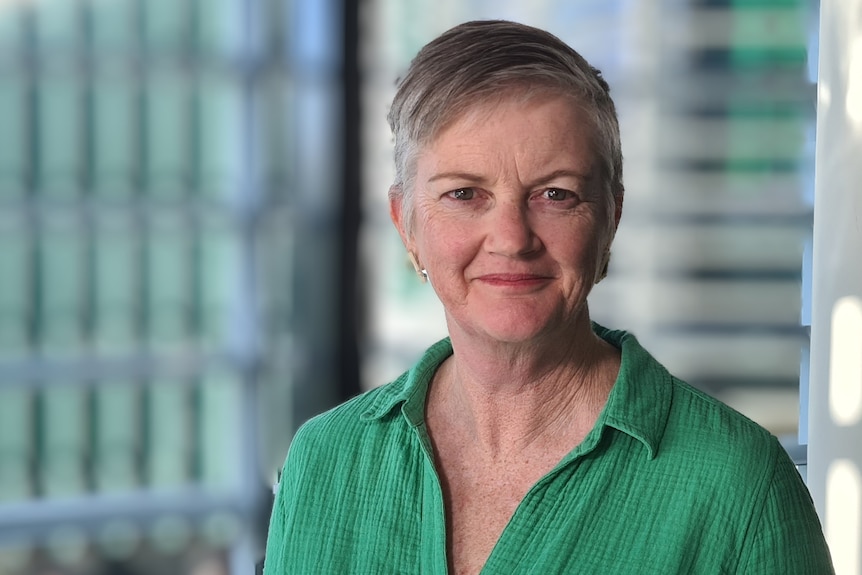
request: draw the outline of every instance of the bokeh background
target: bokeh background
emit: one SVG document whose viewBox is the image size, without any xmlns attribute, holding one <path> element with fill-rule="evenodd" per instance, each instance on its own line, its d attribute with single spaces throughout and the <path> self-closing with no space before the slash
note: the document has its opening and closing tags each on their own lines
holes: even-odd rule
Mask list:
<svg viewBox="0 0 862 575">
<path fill-rule="evenodd" d="M 426 346 L 445 334 L 441 311 L 429 286 L 417 283 L 387 216 L 386 193 L 392 177 L 391 138 L 384 118 L 397 79 L 421 45 L 457 22 L 478 18 L 508 18 L 543 27 L 567 41 L 604 72 L 618 104 L 624 139 L 626 201 L 609 276 L 591 296 L 594 320 L 633 332 L 672 371 L 772 429 L 797 458 L 805 441 L 810 276 L 818 1 L 802 0 L 0 0 L 0 574 L 245 574 L 260 560 L 272 487 L 294 430 L 309 416 L 400 374 Z"/>
</svg>

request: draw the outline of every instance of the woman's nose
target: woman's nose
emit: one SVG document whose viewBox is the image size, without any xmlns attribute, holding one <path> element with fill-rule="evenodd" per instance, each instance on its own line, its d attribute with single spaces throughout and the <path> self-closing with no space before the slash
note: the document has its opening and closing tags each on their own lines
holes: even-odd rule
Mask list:
<svg viewBox="0 0 862 575">
<path fill-rule="evenodd" d="M 538 249 L 539 239 L 534 232 L 529 220 L 526 206 L 513 201 L 514 202 L 500 202 L 492 208 L 488 214 L 486 241 L 486 248 L 488 252 L 509 257 L 517 257 L 526 255 Z"/>
</svg>

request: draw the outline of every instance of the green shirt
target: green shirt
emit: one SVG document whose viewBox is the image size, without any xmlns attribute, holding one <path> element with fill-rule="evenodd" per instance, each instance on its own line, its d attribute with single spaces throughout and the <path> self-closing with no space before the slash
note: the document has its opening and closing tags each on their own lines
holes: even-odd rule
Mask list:
<svg viewBox="0 0 862 575">
<path fill-rule="evenodd" d="M 594 327 L 600 335 L 623 351 L 620 373 L 603 411 L 586 439 L 529 490 L 500 537 L 482 573 L 508 575 L 519 573 L 638 574 L 746 574 L 815 575 L 833 572 L 829 553 L 806 486 L 776 439 L 765 430 L 728 407 L 671 376 L 630 334 Z M 424 405 L 429 382 L 440 363 L 453 352 L 448 339 L 433 345 L 411 370 L 390 384 L 362 395 L 302 425 L 292 442 L 275 499 L 265 557 L 265 575 L 300 574 L 445 574 L 447 569 L 444 505 L 424 420 Z"/>
</svg>

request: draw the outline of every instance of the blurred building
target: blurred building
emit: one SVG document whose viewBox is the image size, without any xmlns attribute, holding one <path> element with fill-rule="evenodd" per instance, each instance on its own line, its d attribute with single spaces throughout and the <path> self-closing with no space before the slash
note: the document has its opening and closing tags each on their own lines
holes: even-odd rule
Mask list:
<svg viewBox="0 0 862 575">
<path fill-rule="evenodd" d="M 293 381 L 316 379 L 296 404 L 308 412 L 334 404 L 340 392 L 332 337 L 337 329 L 340 259 L 342 48 L 341 3 L 246 0 L 15 0 L 0 2 L 0 573 L 239 573 L 261 557 L 269 491 L 295 424 Z"/>
</svg>

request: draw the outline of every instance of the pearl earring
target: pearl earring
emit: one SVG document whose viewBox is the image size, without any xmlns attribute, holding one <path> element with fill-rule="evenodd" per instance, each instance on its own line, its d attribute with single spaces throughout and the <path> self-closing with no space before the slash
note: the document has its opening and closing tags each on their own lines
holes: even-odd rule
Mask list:
<svg viewBox="0 0 862 575">
<path fill-rule="evenodd" d="M 408 251 L 408 257 L 417 275 L 422 283 L 426 283 L 428 281 L 428 277 L 427 270 L 421 267 L 418 261 L 416 255 L 412 251 Z"/>
</svg>

